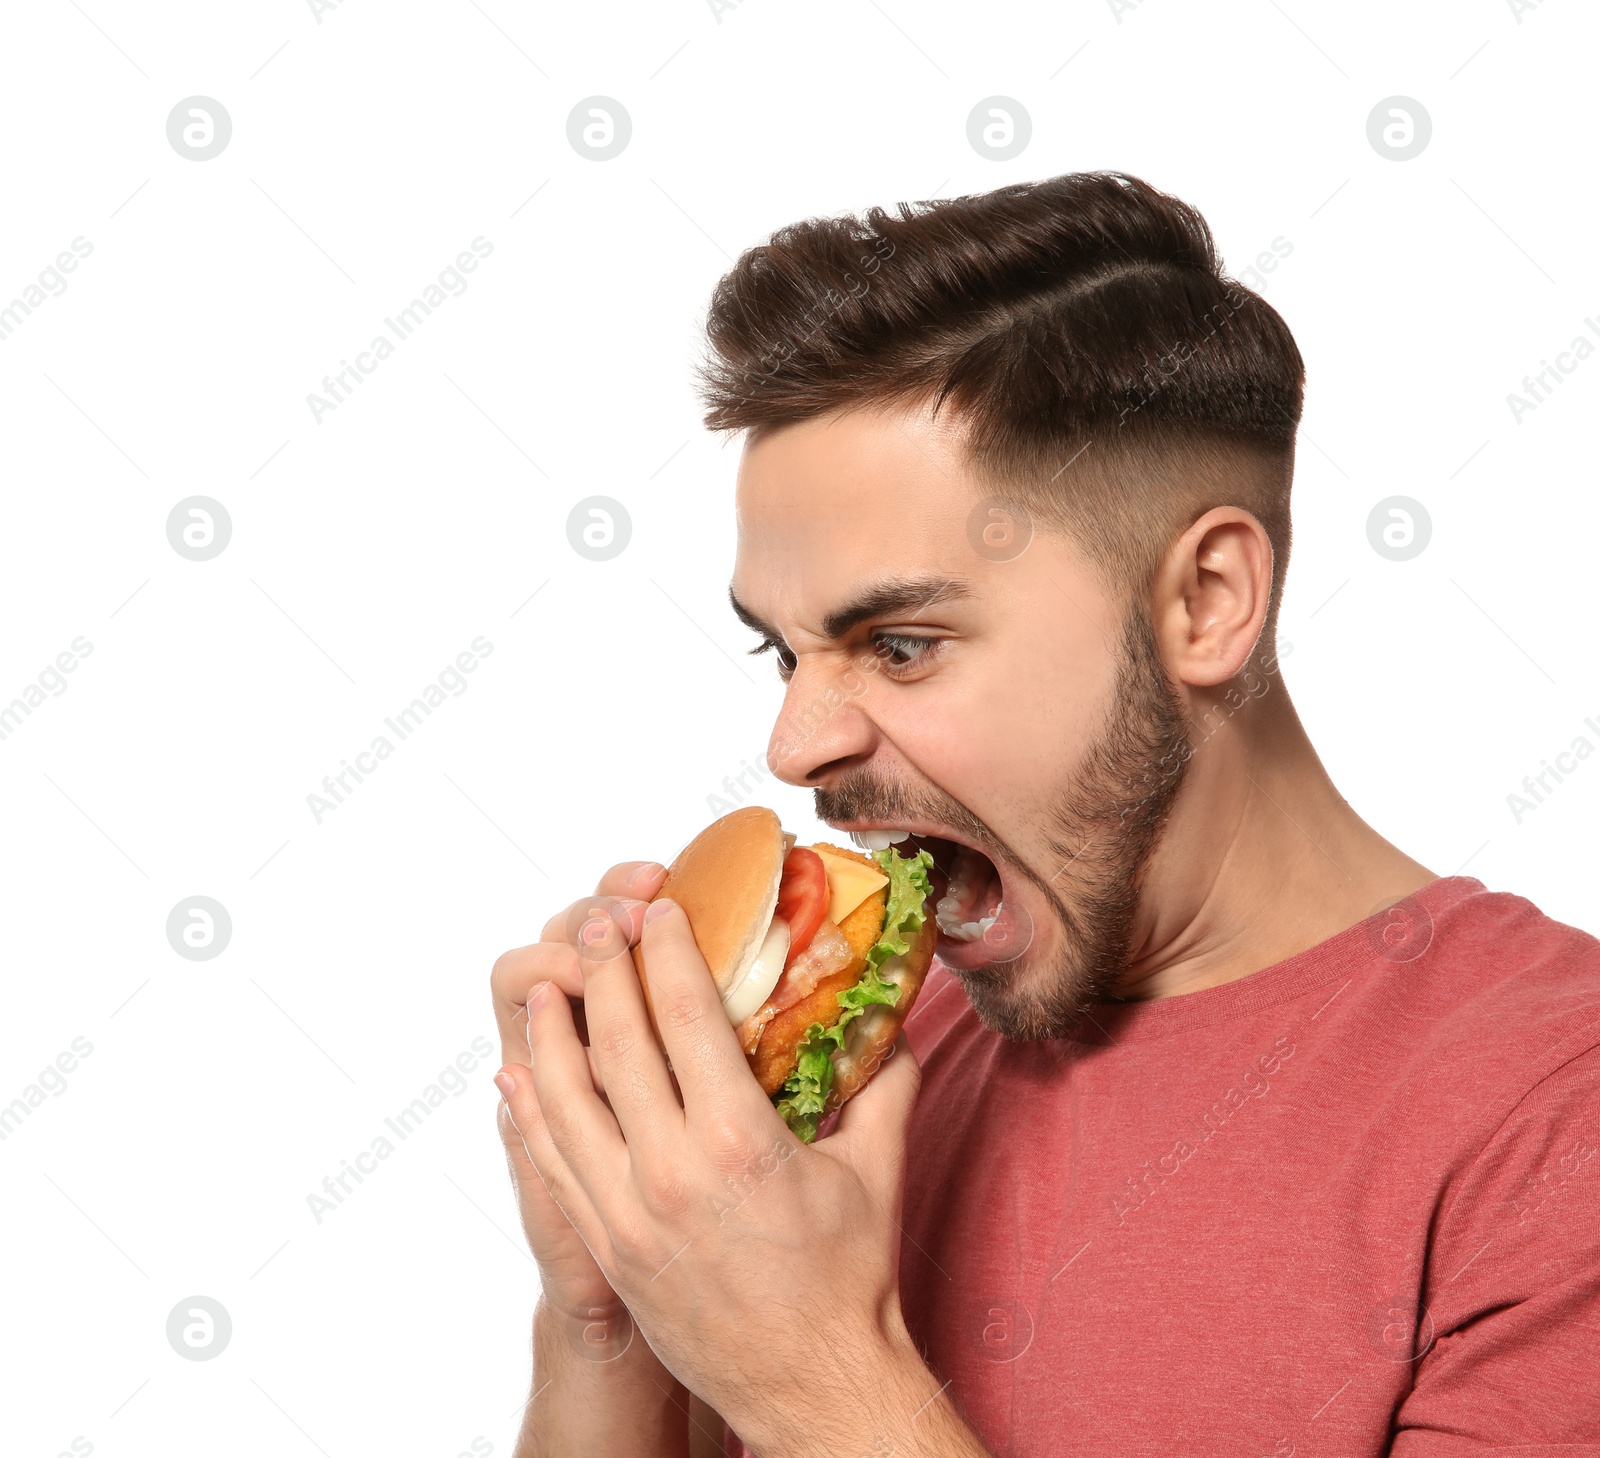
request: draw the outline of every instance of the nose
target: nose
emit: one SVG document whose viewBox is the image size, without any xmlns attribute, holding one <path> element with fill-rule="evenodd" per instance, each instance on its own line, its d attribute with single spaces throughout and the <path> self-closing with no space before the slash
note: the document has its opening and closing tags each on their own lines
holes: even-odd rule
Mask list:
<svg viewBox="0 0 1600 1458">
<path fill-rule="evenodd" d="M 808 671 L 803 664 L 789 683 L 783 705 L 769 741 L 767 766 L 782 781 L 807 789 L 824 786 L 843 769 L 872 755 L 876 732 L 859 701 L 867 685 L 862 676 L 854 672 L 832 677 Z"/>
</svg>

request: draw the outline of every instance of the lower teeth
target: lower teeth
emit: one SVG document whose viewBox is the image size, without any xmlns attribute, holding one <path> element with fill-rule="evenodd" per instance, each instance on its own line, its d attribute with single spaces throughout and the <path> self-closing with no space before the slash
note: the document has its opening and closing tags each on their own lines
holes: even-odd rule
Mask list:
<svg viewBox="0 0 1600 1458">
<path fill-rule="evenodd" d="M 976 868 L 977 854 L 962 846 L 953 865 L 946 893 L 938 902 L 934 911 L 940 931 L 948 938 L 958 942 L 969 942 L 980 938 L 994 925 L 1003 904 L 997 904 L 993 913 L 979 920 L 962 922 L 958 920 L 962 905 L 970 893 L 968 878 Z"/>
<path fill-rule="evenodd" d="M 983 936 L 996 922 L 1001 906 L 997 905 L 994 912 L 978 921 L 959 923 L 954 922 L 955 906 L 947 906 L 943 899 L 936 908 L 936 919 L 941 932 L 949 939 L 960 942 L 970 942 Z"/>
</svg>

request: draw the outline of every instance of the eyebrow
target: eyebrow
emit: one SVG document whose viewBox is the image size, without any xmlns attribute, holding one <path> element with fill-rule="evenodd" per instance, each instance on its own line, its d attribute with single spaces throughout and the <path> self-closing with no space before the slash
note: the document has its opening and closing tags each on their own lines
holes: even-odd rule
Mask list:
<svg viewBox="0 0 1600 1458">
<path fill-rule="evenodd" d="M 971 594 L 971 586 L 963 579 L 933 575 L 916 577 L 887 579 L 871 585 L 825 616 L 822 621 L 823 635 L 836 640 L 862 622 L 883 616 L 920 613 L 942 603 L 968 598 Z M 730 586 L 729 599 L 734 614 L 749 628 L 776 643 L 783 642 L 782 635 L 743 604 Z"/>
</svg>

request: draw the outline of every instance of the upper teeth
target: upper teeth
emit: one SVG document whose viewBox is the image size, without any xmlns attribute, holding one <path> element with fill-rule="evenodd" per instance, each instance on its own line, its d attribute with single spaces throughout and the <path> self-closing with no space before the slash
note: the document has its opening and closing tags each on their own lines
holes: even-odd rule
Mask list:
<svg viewBox="0 0 1600 1458">
<path fill-rule="evenodd" d="M 892 830 L 875 830 L 849 831 L 851 838 L 862 849 L 875 851 L 885 849 L 908 838 L 911 833 L 907 830 L 896 829 Z"/>
</svg>

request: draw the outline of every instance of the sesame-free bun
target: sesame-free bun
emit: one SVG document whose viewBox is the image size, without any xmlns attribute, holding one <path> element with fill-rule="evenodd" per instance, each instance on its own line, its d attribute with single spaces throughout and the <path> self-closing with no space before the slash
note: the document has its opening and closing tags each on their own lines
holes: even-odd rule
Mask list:
<svg viewBox="0 0 1600 1458">
<path fill-rule="evenodd" d="M 672 862 L 657 898 L 670 897 L 682 907 L 721 996 L 742 982 L 759 951 L 775 912 L 787 845 L 778 815 L 767 807 L 747 806 L 721 817 L 696 836 Z M 632 950 L 653 1026 L 656 1020 L 650 993 L 643 943 Z"/>
</svg>

